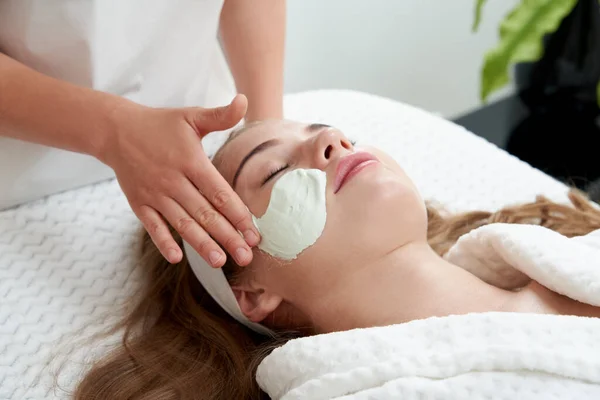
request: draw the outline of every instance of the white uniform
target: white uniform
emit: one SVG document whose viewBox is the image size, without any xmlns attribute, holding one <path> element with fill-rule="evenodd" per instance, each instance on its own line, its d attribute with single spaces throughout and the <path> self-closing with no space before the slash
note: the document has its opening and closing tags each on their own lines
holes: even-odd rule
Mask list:
<svg viewBox="0 0 600 400">
<path fill-rule="evenodd" d="M 217 40 L 217 31 L 223 0 L 0 0 L 0 52 L 47 75 L 79 85 L 119 95 L 145 105 L 169 107 L 196 106 L 206 107 L 224 104 L 231 100 L 234 93 L 233 83 Z M 112 177 L 112 171 L 91 157 L 0 137 L 0 209 L 46 195 Z"/>
</svg>

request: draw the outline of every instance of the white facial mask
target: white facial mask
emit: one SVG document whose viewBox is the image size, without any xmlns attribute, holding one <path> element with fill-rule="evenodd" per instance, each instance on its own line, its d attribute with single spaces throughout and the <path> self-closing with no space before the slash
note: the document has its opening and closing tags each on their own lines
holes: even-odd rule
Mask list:
<svg viewBox="0 0 600 400">
<path fill-rule="evenodd" d="M 286 260 L 293 260 L 304 250 L 316 242 L 324 230 L 326 219 L 326 175 L 324 171 L 313 169 L 296 169 L 280 177 L 273 187 L 269 204 L 265 214 L 259 218 L 253 217 L 254 222 L 260 232 L 262 239 L 258 247 L 262 250 L 275 257 Z"/>
</svg>

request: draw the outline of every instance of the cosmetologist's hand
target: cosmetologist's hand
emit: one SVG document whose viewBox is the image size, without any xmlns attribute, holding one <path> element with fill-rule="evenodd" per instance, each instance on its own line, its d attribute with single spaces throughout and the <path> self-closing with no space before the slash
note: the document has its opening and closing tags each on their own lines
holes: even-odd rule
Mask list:
<svg viewBox="0 0 600 400">
<path fill-rule="evenodd" d="M 114 169 L 119 183 L 135 213 L 164 257 L 173 264 L 182 260 L 182 252 L 169 231 L 167 222 L 212 266 L 221 268 L 227 257 L 220 245 L 232 256 L 239 265 L 247 265 L 252 259 L 251 246 L 257 245 L 260 239 L 249 212 L 241 200 L 213 165 L 203 149 L 200 138 L 211 132 L 223 130 L 233 127 L 244 117 L 247 109 L 247 98 L 239 94 L 228 106 L 213 109 L 195 108 L 161 109 L 142 107 L 115 111 L 117 124 L 114 135 L 108 139 L 102 157 L 104 162 Z"/>
</svg>

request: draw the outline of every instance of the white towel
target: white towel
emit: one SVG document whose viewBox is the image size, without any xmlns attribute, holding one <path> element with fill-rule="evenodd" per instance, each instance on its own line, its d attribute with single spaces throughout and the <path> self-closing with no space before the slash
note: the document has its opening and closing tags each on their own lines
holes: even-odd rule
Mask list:
<svg viewBox="0 0 600 400">
<path fill-rule="evenodd" d="M 258 367 L 257 382 L 274 399 L 508 399 L 600 399 L 600 319 L 568 316 L 503 313 L 481 313 L 420 320 L 403 324 L 333 333 L 293 340 L 271 353 Z M 491 282 L 511 286 L 528 276 L 557 292 L 583 302 L 600 306 L 600 230 L 584 237 L 569 239 L 543 227 L 526 225 L 492 224 L 477 229 L 461 238 L 446 257 Z"/>
</svg>

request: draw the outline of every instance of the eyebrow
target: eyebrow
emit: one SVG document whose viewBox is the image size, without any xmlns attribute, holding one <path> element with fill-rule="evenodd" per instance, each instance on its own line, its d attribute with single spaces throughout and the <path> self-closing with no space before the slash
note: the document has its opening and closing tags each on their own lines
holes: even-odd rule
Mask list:
<svg viewBox="0 0 600 400">
<path fill-rule="evenodd" d="M 270 139 L 260 144 L 250 151 L 242 160 L 234 175 L 232 187 L 235 188 L 236 184 L 237 184 L 237 180 L 243 168 L 248 161 L 254 156 L 267 149 L 276 145 L 280 143 L 280 139 Z"/>
<path fill-rule="evenodd" d="M 310 132 L 314 132 L 325 128 L 331 128 L 331 126 L 326 124 L 318 123 L 315 123 L 308 125 L 306 129 Z"/>
</svg>

